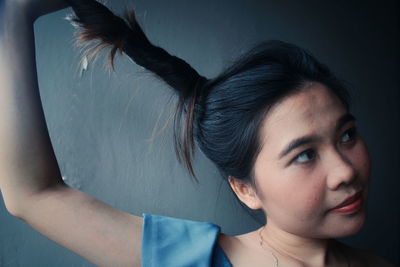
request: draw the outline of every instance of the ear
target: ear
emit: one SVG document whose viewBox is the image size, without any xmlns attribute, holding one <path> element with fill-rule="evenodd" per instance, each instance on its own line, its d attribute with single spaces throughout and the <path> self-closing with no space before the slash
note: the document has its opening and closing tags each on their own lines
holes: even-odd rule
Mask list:
<svg viewBox="0 0 400 267">
<path fill-rule="evenodd" d="M 254 189 L 250 183 L 246 183 L 241 180 L 236 178 L 232 176 L 228 176 L 228 181 L 232 189 L 241 202 L 242 202 L 251 209 L 255 210 L 257 209 L 261 209 L 262 207 L 261 202 L 256 193 Z"/>
</svg>

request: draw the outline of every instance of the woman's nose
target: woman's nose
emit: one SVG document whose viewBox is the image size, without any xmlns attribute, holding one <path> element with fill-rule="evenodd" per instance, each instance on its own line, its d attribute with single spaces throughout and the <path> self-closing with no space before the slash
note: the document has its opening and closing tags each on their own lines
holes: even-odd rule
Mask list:
<svg viewBox="0 0 400 267">
<path fill-rule="evenodd" d="M 329 158 L 327 164 L 328 170 L 327 181 L 327 185 L 329 189 L 333 190 L 337 190 L 340 186 L 344 186 L 349 185 L 355 180 L 357 176 L 357 172 L 354 166 L 347 156 L 339 151 L 335 151 Z"/>
</svg>

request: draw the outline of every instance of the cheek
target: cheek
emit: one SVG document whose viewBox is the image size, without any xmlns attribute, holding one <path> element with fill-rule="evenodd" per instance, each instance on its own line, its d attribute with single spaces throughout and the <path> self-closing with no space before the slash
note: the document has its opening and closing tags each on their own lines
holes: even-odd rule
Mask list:
<svg viewBox="0 0 400 267">
<path fill-rule="evenodd" d="M 323 222 L 323 216 L 325 209 L 325 185 L 318 176 L 318 173 L 310 174 L 306 175 L 302 172 L 297 171 L 297 175 L 289 178 L 287 183 L 281 183 L 274 186 L 274 190 L 265 191 L 265 198 L 263 202 L 265 211 L 267 215 L 267 219 L 274 223 L 286 231 L 292 233 L 306 234 L 315 231 Z"/>
<path fill-rule="evenodd" d="M 266 211 L 269 210 L 274 213 L 279 212 L 279 214 L 286 214 L 291 217 L 293 216 L 302 220 L 302 221 L 306 220 L 310 217 L 315 216 L 316 211 L 320 210 L 324 204 L 325 194 L 325 185 L 322 178 L 320 179 L 321 174 L 316 171 L 312 173 L 302 170 L 297 169 L 287 173 L 286 177 L 281 177 L 280 181 L 275 183 L 266 183 L 263 185 L 264 191 L 264 200 Z"/>
<path fill-rule="evenodd" d="M 360 141 L 351 156 L 352 156 L 352 162 L 355 168 L 356 168 L 362 179 L 368 181 L 369 178 L 371 173 L 371 161 L 367 146 L 364 142 L 365 141 Z"/>
<path fill-rule="evenodd" d="M 304 182 L 300 185 L 299 185 L 295 191 L 293 191 L 293 195 L 296 199 L 294 204 L 297 207 L 298 211 L 296 212 L 298 217 L 305 221 L 313 220 L 317 219 L 318 215 L 325 207 L 325 191 L 326 186 L 318 173 L 313 176 L 306 177 L 311 181 Z"/>
<path fill-rule="evenodd" d="M 310 184 L 310 188 L 306 193 L 306 205 L 305 205 L 308 210 L 314 210 L 318 208 L 324 203 L 325 193 L 325 189 L 326 187 L 324 183 L 320 182 L 319 183 L 315 183 L 311 185 Z"/>
</svg>

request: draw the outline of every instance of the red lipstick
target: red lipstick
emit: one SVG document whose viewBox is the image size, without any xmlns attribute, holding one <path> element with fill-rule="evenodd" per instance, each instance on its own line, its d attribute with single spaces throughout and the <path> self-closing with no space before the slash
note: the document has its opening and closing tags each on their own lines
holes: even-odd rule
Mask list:
<svg viewBox="0 0 400 267">
<path fill-rule="evenodd" d="M 340 204 L 337 206 L 331 209 L 330 211 L 334 213 L 352 213 L 356 211 L 358 211 L 361 206 L 363 201 L 362 198 L 362 191 L 359 191 L 359 192 L 352 196 L 348 198 Z"/>
</svg>

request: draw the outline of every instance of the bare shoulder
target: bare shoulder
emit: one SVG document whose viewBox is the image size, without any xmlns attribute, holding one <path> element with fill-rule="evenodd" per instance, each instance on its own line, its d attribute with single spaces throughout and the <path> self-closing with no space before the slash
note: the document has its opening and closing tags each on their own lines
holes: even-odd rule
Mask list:
<svg viewBox="0 0 400 267">
<path fill-rule="evenodd" d="M 353 264 L 353 265 L 358 266 L 362 266 L 377 267 L 375 266 L 384 267 L 394 267 L 398 266 L 388 261 L 384 258 L 371 252 L 365 250 L 352 247 L 349 246 L 342 243 L 340 243 L 342 247 L 350 257 Z"/>
</svg>

